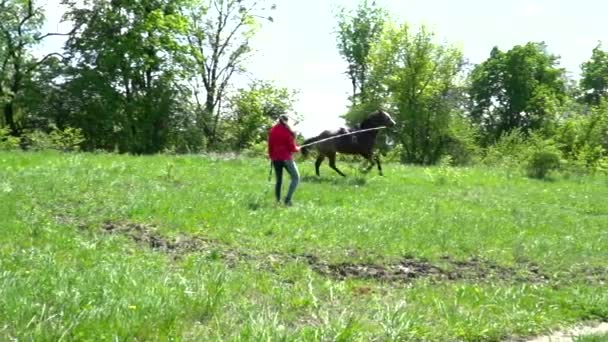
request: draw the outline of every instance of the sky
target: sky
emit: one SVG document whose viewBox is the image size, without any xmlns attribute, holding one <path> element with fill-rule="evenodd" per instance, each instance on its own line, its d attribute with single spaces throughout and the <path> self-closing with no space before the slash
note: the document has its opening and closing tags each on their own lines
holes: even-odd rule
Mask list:
<svg viewBox="0 0 608 342">
<path fill-rule="evenodd" d="M 580 65 L 590 58 L 592 50 L 601 41 L 608 42 L 608 26 L 604 17 L 608 10 L 608 1 L 601 0 L 377 0 L 377 3 L 389 11 L 392 18 L 399 22 L 406 22 L 416 30 L 422 23 L 432 29 L 436 35 L 437 42 L 456 45 L 462 49 L 466 58 L 473 64 L 485 61 L 494 45 L 505 51 L 516 45 L 533 41 L 546 43 L 550 52 L 560 56 L 560 66 L 565 68 L 571 77 L 576 78 L 580 75 Z M 337 52 L 335 31 L 337 6 L 356 7 L 357 0 L 274 0 L 278 7 L 272 14 L 274 22 L 265 24 L 253 40 L 252 45 L 257 51 L 246 66 L 253 78 L 274 81 L 276 85 L 299 91 L 294 111 L 304 119 L 295 128 L 306 137 L 318 134 L 325 129 L 335 128 L 344 124 L 340 116 L 346 112 L 351 85 L 345 75 L 346 63 Z M 63 11 L 58 0 L 41 0 L 47 9 L 45 31 L 66 31 L 70 28 L 59 22 Z M 40 49 L 45 52 L 60 51 L 63 39 L 52 36 Z"/>
</svg>

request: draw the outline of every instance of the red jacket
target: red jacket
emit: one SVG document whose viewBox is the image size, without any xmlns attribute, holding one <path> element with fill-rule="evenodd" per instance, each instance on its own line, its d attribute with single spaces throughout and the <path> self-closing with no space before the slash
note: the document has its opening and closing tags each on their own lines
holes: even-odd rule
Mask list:
<svg viewBox="0 0 608 342">
<path fill-rule="evenodd" d="M 271 160 L 292 160 L 292 154 L 300 150 L 296 143 L 291 131 L 281 123 L 278 123 L 269 130 L 268 141 L 268 153 Z"/>
</svg>

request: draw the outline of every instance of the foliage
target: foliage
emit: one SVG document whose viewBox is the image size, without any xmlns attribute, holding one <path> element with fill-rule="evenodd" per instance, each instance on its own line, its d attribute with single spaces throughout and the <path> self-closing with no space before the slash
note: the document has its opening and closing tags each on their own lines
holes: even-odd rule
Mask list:
<svg viewBox="0 0 608 342">
<path fill-rule="evenodd" d="M 252 53 L 251 40 L 259 29 L 261 24 L 260 19 L 272 22 L 273 18 L 266 13 L 277 8 L 274 4 L 268 8 L 264 5 L 266 1 L 241 0 L 211 0 L 196 2 L 190 13 L 187 34 L 189 56 L 184 58 L 185 66 L 193 71 L 187 78 L 190 82 L 192 90 L 196 103 L 196 119 L 199 129 L 203 130 L 208 144 L 214 147 L 219 143 L 221 132 L 219 132 L 221 115 L 222 103 L 233 76 L 245 71 L 245 61 Z"/>
<path fill-rule="evenodd" d="M 479 131 L 467 118 L 460 115 L 453 115 L 449 127 L 446 144 L 443 152 L 443 156 L 450 157 L 451 166 L 466 165 L 473 165 L 478 163 L 482 149 L 478 146 L 479 136 Z"/>
<path fill-rule="evenodd" d="M 0 150 L 8 151 L 13 150 L 15 150 L 19 148 L 21 139 L 18 137 L 13 136 L 10 134 L 10 130 L 7 128 L 0 128 Z"/>
<path fill-rule="evenodd" d="M 208 145 L 205 133 L 201 130 L 199 128 L 193 114 L 197 111 L 190 106 L 185 102 L 184 110 L 173 114 L 169 131 L 169 135 L 167 137 L 166 149 L 172 150 L 175 153 L 199 153 L 207 150 Z"/>
<path fill-rule="evenodd" d="M 560 167 L 561 153 L 552 140 L 542 140 L 536 137 L 532 139 L 525 166 L 527 174 L 530 178 L 545 179 L 553 171 L 558 169 Z"/>
<path fill-rule="evenodd" d="M 423 26 L 417 33 L 412 33 L 408 25 L 404 24 L 398 26 L 386 24 L 380 42 L 374 46 L 370 54 L 371 78 L 374 88 L 369 90 L 373 94 L 372 98 L 382 99 L 385 107 L 396 116 L 397 132 L 393 138 L 403 146 L 402 162 L 426 164 L 434 164 L 444 152 L 449 139 L 449 131 L 452 118 L 455 113 L 459 94 L 455 84 L 463 63 L 461 51 L 454 47 L 441 45 L 434 42 L 434 35 Z"/>
<path fill-rule="evenodd" d="M 608 52 L 601 50 L 601 43 L 593 49 L 591 59 L 583 63 L 581 67 L 582 71 L 582 77 L 580 81 L 580 87 L 583 94 L 583 100 L 587 103 L 593 105 L 597 105 L 608 96 Z"/>
<path fill-rule="evenodd" d="M 526 135 L 519 129 L 513 129 L 513 130 L 501 136 L 495 144 L 484 149 L 481 160 L 483 164 L 490 166 L 504 168 L 509 172 L 523 168 L 527 175 L 532 178 L 545 179 L 553 171 L 559 169 L 562 165 L 563 157 L 557 143 L 551 139 L 547 139 L 539 134 Z"/>
<path fill-rule="evenodd" d="M 66 152 L 73 152 L 80 151 L 82 144 L 85 140 L 81 129 L 69 127 L 64 129 L 60 129 L 53 125 L 48 133 L 41 130 L 35 130 L 24 133 L 23 138 L 24 144 L 26 148 L 35 151 L 52 150 L 50 149 Z"/>
<path fill-rule="evenodd" d="M 295 93 L 286 88 L 276 87 L 271 82 L 261 81 L 255 81 L 250 85 L 248 89 L 238 89 L 233 96 L 229 98 L 229 112 L 225 120 L 229 137 L 231 149 L 238 150 L 245 149 L 251 145 L 266 141 L 268 130 L 281 114 L 291 113 L 293 110 L 294 99 Z M 298 116 L 291 119 L 298 120 Z"/>
<path fill-rule="evenodd" d="M 522 130 L 516 128 L 507 133 L 504 133 L 496 142 L 496 143 L 484 149 L 482 160 L 482 163 L 486 165 L 501 166 L 509 168 L 515 168 L 521 165 L 524 161 L 527 154 L 528 146 L 525 135 L 520 131 Z"/>
<path fill-rule="evenodd" d="M 576 114 L 568 118 L 556 129 L 554 137 L 564 155 L 570 162 L 570 166 L 585 172 L 589 171 L 593 172 L 599 169 L 608 152 L 608 102 L 603 101 L 596 107 L 592 108 L 588 114 Z"/>
<path fill-rule="evenodd" d="M 564 70 L 557 67 L 557 57 L 547 53 L 545 44 L 539 43 L 528 43 L 522 46 L 518 45 L 504 53 L 496 47 L 492 50 L 489 58 L 481 64 L 476 66 L 470 75 L 471 117 L 484 134 L 482 142 L 486 145 L 494 142 L 501 136 L 516 128 L 520 129 L 522 133 L 527 134 L 533 131 L 546 128 L 555 121 L 554 115 L 565 98 Z"/>
<path fill-rule="evenodd" d="M 162 150 L 166 143 L 171 123 L 171 115 L 176 109 L 181 89 L 175 83 L 181 67 L 176 62 L 185 50 L 178 38 L 187 32 L 187 20 L 180 12 L 189 2 L 185 0 L 146 0 L 142 1 L 122 0 L 104 0 L 91 3 L 67 3 L 69 8 L 66 18 L 74 22 L 76 29 L 67 41 L 66 48 L 74 66 L 68 72 L 68 79 L 62 88 L 70 95 L 69 122 L 83 129 L 88 141 L 94 142 L 96 147 L 117 148 L 120 152 L 153 153 Z"/>
<path fill-rule="evenodd" d="M 346 61 L 348 65 L 346 73 L 350 80 L 352 87 L 351 103 L 354 105 L 363 102 L 364 104 L 370 100 L 367 93 L 367 86 L 370 76 L 369 55 L 374 45 L 380 41 L 385 22 L 388 16 L 388 12 L 383 8 L 376 5 L 375 0 L 370 4 L 368 0 L 362 0 L 358 5 L 355 13 L 348 11 L 344 7 L 340 8 L 337 18 L 338 22 L 338 30 L 337 34 L 338 42 L 337 46 L 340 54 Z"/>
<path fill-rule="evenodd" d="M 51 56 L 55 53 L 36 59 L 31 54 L 32 48 L 50 34 L 41 35 L 39 31 L 43 24 L 44 16 L 41 10 L 33 0 L 2 0 L 0 4 L 0 105 L 2 109 L 2 117 L 0 121 L 0 127 L 9 126 L 12 135 L 18 136 L 22 125 L 20 114 L 23 112 L 15 103 L 23 96 L 24 86 L 33 72 Z"/>
</svg>

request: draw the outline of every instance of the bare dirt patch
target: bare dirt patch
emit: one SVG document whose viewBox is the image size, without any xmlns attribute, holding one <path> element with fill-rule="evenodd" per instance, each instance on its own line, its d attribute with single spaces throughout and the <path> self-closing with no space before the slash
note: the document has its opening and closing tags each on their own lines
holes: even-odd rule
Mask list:
<svg viewBox="0 0 608 342">
<path fill-rule="evenodd" d="M 468 280 L 473 281 L 498 280 L 507 282 L 516 281 L 536 283 L 549 281 L 549 277 L 541 272 L 537 265 L 529 265 L 525 268 L 518 269 L 502 266 L 492 262 L 473 257 L 466 260 L 453 260 L 449 257 L 443 257 L 441 263 L 433 264 L 427 261 L 409 257 L 404 258 L 396 262 L 385 264 L 359 263 L 346 263 L 330 264 L 320 260 L 312 255 L 303 256 L 312 268 L 319 273 L 332 278 L 343 280 L 348 278 L 371 279 L 386 282 L 407 282 L 421 278 L 428 278 L 436 280 Z"/>
<path fill-rule="evenodd" d="M 107 221 L 102 224 L 102 231 L 107 234 L 117 234 L 126 236 L 138 244 L 153 250 L 173 255 L 176 259 L 186 254 L 196 252 L 201 253 L 213 254 L 228 261 L 232 265 L 236 264 L 240 258 L 245 256 L 243 253 L 230 249 L 216 241 L 211 240 L 203 237 L 182 234 L 174 238 L 166 237 L 158 233 L 153 225 L 131 222 L 115 222 Z"/>
<path fill-rule="evenodd" d="M 346 263 L 330 264 L 320 260 L 315 256 L 306 254 L 305 258 L 311 267 L 317 272 L 323 275 L 337 279 L 343 280 L 349 278 L 353 278 L 372 279 L 384 281 L 407 281 L 418 278 L 428 276 L 436 276 L 442 274 L 443 270 L 427 262 L 413 259 L 405 259 L 397 263 L 385 265 L 366 263 L 357 264 L 355 263 Z"/>
<path fill-rule="evenodd" d="M 448 256 L 440 258 L 445 262 L 445 274 L 448 279 L 457 280 L 457 279 L 476 280 L 491 280 L 514 281 L 533 283 L 541 283 L 549 281 L 550 277 L 542 271 L 538 265 L 532 263 L 524 264 L 520 264 L 517 268 L 500 265 L 492 261 L 481 259 L 477 257 L 471 257 L 465 260 L 455 260 Z"/>
<path fill-rule="evenodd" d="M 590 284 L 597 284 L 606 285 L 608 282 L 608 267 L 593 266 L 583 265 L 577 265 L 572 267 L 568 274 L 573 275 L 581 279 Z"/>
</svg>

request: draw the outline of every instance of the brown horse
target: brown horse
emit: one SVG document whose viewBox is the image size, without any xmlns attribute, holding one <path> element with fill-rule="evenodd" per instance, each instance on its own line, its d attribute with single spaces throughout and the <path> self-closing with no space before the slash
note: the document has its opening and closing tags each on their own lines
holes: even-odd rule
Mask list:
<svg viewBox="0 0 608 342">
<path fill-rule="evenodd" d="M 369 114 L 367 118 L 360 124 L 358 128 L 352 129 L 342 128 L 335 130 L 326 130 L 317 136 L 305 140 L 302 145 L 310 144 L 317 141 L 353 132 L 349 135 L 327 140 L 311 146 L 306 146 L 301 149 L 303 155 L 307 156 L 310 148 L 315 148 L 319 153 L 315 163 L 316 175 L 320 176 L 319 169 L 321 164 L 327 156 L 330 167 L 342 176 L 346 176 L 336 166 L 335 162 L 336 158 L 336 153 L 355 155 L 361 155 L 371 163 L 365 172 L 370 171 L 374 164 L 374 159 L 378 167 L 379 175 L 383 175 L 379 156 L 374 154 L 373 150 L 378 132 L 380 130 L 370 130 L 370 129 L 382 127 L 391 127 L 396 124 L 389 114 L 381 110 L 378 110 Z M 358 133 L 354 133 L 359 131 L 365 131 Z"/>
</svg>

